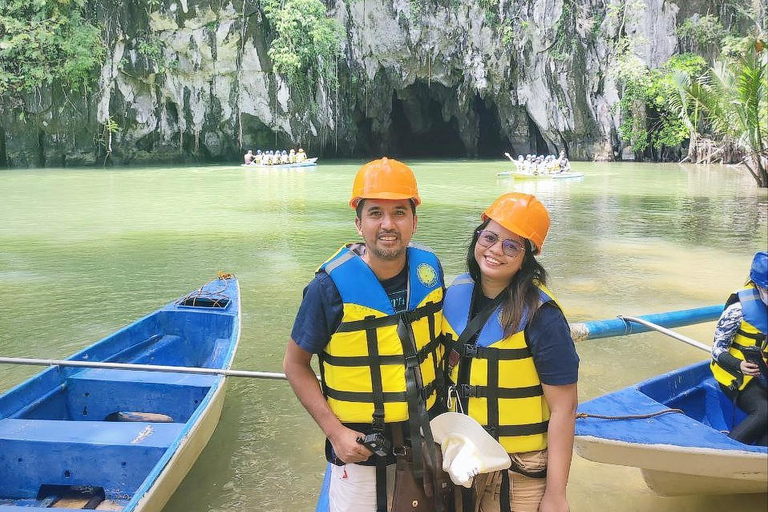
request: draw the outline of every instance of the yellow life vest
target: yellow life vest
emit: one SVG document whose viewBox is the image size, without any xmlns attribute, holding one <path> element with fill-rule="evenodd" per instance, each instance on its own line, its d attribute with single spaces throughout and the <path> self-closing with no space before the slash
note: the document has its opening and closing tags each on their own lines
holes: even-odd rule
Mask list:
<svg viewBox="0 0 768 512">
<path fill-rule="evenodd" d="M 429 409 L 435 404 L 438 390 L 442 385 L 442 347 L 439 329 L 442 322 L 443 285 L 436 256 L 429 249 L 410 244 L 407 250 L 408 280 L 406 311 L 397 314 L 372 269 L 346 245 L 318 269 L 327 273 L 336 285 L 343 303 L 343 315 L 341 323 L 320 356 L 323 389 L 330 408 L 343 423 L 364 423 L 378 425 L 409 420 L 407 375 L 416 375 L 419 398 Z"/>
<path fill-rule="evenodd" d="M 457 351 L 461 357 L 449 376 L 460 398 L 466 400 L 466 413 L 486 428 L 509 453 L 516 453 L 541 450 L 547 447 L 547 430 L 550 413 L 526 338 L 525 331 L 528 321 L 527 314 L 522 320 L 517 332 L 505 337 L 503 327 L 500 322 L 501 305 L 494 312 L 477 334 L 477 343 L 458 346 L 454 343 L 468 324 L 473 291 L 475 284 L 468 273 L 458 277 L 446 292 L 444 310 L 443 333 L 446 345 Z M 541 303 L 549 302 L 557 306 L 552 294 L 541 284 L 539 290 Z M 468 363 L 469 369 L 467 382 L 456 383 Z"/>
<path fill-rule="evenodd" d="M 766 335 L 768 330 L 766 327 L 768 314 L 766 306 L 761 300 L 755 286 L 750 284 L 747 288 L 740 290 L 733 295 L 729 305 L 737 300 L 742 304 L 743 318 L 729 348 L 728 352 L 739 360 L 745 360 L 745 356 L 742 351 L 743 347 L 752 346 L 757 346 L 761 348 L 764 360 L 768 360 L 768 339 Z M 753 378 L 753 376 L 743 374 L 739 371 L 730 370 L 720 364 L 713 359 L 710 364 L 713 375 L 718 382 L 727 387 L 733 387 L 741 392 Z"/>
</svg>

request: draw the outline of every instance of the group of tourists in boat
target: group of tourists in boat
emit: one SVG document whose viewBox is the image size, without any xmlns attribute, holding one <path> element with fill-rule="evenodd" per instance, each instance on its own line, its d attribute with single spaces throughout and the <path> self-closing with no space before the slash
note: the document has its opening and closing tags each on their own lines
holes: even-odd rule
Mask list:
<svg viewBox="0 0 768 512">
<path fill-rule="evenodd" d="M 297 151 L 291 148 L 289 151 L 283 150 L 267 150 L 263 152 L 259 149 L 255 154 L 249 149 L 244 156 L 244 165 L 280 165 L 302 163 L 306 161 L 307 157 L 305 152 L 301 147 Z"/>
<path fill-rule="evenodd" d="M 537 155 L 529 154 L 525 156 L 520 155 L 515 159 L 510 156 L 509 153 L 504 153 L 516 166 L 517 173 L 536 175 L 543 174 L 554 174 L 566 172 L 570 172 L 571 168 L 569 160 L 566 155 L 565 151 L 561 150 L 559 156 L 551 155 Z"/>
</svg>

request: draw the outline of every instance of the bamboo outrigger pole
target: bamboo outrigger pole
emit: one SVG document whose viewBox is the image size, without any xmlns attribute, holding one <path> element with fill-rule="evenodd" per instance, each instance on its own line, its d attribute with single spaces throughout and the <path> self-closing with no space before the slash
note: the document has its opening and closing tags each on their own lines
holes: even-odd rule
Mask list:
<svg viewBox="0 0 768 512">
<path fill-rule="evenodd" d="M 641 317 L 619 316 L 614 319 L 591 321 L 571 325 L 571 333 L 574 341 L 627 335 L 655 330 L 703 350 L 709 351 L 710 347 L 665 328 L 694 324 L 717 319 L 723 310 L 723 304 L 706 307 L 647 315 Z M 196 374 L 280 380 L 287 380 L 285 373 L 207 368 L 176 366 L 167 366 L 125 363 L 97 362 L 74 360 L 41 359 L 0 357 L 0 364 L 8 364 L 92 368 Z M 633 326 L 631 322 L 640 325 L 640 327 Z"/>
<path fill-rule="evenodd" d="M 104 369 L 115 369 L 139 371 L 146 371 L 211 375 L 218 375 L 232 377 L 238 377 L 285 380 L 287 379 L 284 373 L 207 368 L 176 366 L 148 365 L 144 364 L 97 362 L 73 360 L 38 359 L 30 358 L 20 358 L 0 357 L 0 364 L 10 364 L 44 366 L 74 367 Z"/>
<path fill-rule="evenodd" d="M 707 352 L 711 352 L 711 347 L 708 346 L 691 338 L 678 333 L 643 319 L 629 316 L 621 316 L 620 314 L 619 318 L 640 324 L 673 338 L 683 342 Z"/>
</svg>

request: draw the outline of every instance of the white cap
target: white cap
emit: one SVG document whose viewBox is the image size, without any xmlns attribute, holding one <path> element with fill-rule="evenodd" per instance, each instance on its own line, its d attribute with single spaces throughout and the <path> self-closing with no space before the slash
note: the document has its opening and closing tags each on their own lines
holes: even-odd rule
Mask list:
<svg viewBox="0 0 768 512">
<path fill-rule="evenodd" d="M 479 423 L 469 416 L 454 412 L 446 412 L 433 419 L 430 424 L 435 441 L 441 445 L 443 456 L 443 470 L 449 473 L 452 481 L 457 485 L 462 485 L 467 488 L 471 487 L 474 476 L 481 473 L 488 473 L 508 468 L 511 464 L 510 458 L 503 446 L 496 441 Z"/>
</svg>

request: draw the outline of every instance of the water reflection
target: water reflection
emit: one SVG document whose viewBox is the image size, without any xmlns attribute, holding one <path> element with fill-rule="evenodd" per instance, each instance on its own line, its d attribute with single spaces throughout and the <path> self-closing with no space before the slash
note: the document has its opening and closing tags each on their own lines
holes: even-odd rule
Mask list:
<svg viewBox="0 0 768 512">
<path fill-rule="evenodd" d="M 6 356 L 64 357 L 213 277 L 218 269 L 232 271 L 240 278 L 243 304 L 243 334 L 235 367 L 280 372 L 282 355 L 302 290 L 319 264 L 345 242 L 357 240 L 353 211 L 346 204 L 358 161 L 336 165 L 321 164 L 314 172 L 213 167 L 189 169 L 143 169 L 16 171 L 0 172 L 0 304 L 0 343 Z M 575 164 L 586 176 L 580 180 L 517 182 L 495 176 L 507 167 L 504 162 L 413 162 L 423 199 L 415 240 L 436 249 L 449 279 L 462 272 L 470 232 L 479 222 L 479 213 L 504 191 L 517 190 L 537 194 L 552 212 L 552 229 L 540 259 L 551 274 L 550 284 L 572 321 L 690 308 L 720 302 L 745 279 L 753 251 L 768 248 L 768 194 L 756 188 L 748 174 L 731 168 L 666 165 Z M 167 507 L 166 512 L 206 510 L 294 512 L 313 509 L 324 467 L 321 434 L 283 381 L 231 381 L 222 420 L 211 442 Z M 636 469 L 597 464 L 575 457 L 569 491 L 573 511 L 713 511 L 737 507 L 747 512 L 766 510 L 766 497 L 661 498 L 648 491 Z M 652 334 L 580 343 L 581 369 L 580 398 L 584 400 L 706 357 L 694 348 Z M 6 367 L 0 374 L 0 389 L 5 390 L 35 372 L 32 368 Z M 712 324 L 679 329 L 688 336 L 710 343 Z"/>
</svg>

